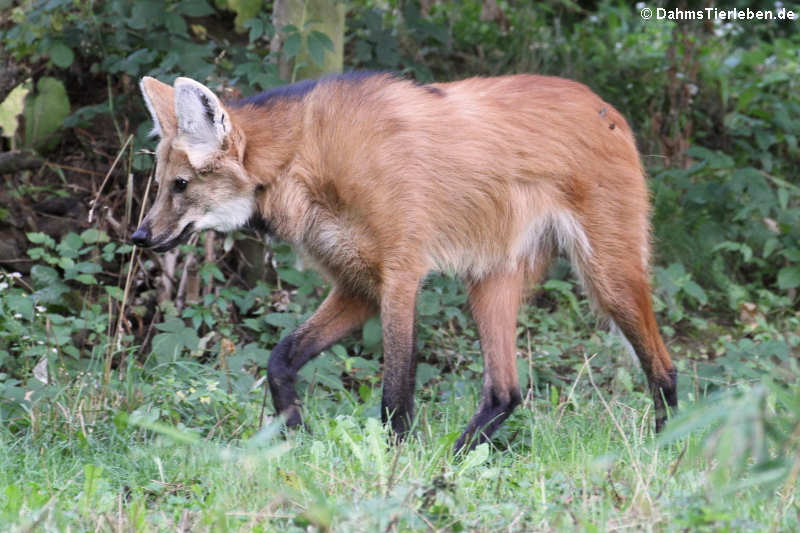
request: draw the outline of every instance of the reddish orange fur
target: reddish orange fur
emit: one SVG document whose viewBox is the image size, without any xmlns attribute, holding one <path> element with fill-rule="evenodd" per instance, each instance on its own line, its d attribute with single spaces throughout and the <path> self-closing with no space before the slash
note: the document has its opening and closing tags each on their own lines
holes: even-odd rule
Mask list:
<svg viewBox="0 0 800 533">
<path fill-rule="evenodd" d="M 321 82 L 301 99 L 280 99 L 263 106 L 227 107 L 234 133 L 207 173 L 236 183 L 235 189 L 206 178 L 209 195 L 253 190 L 259 213 L 279 236 L 300 247 L 331 280 L 337 293 L 359 302 L 352 325 L 366 318 L 363 309 L 381 309 L 387 366 L 383 407 L 411 418 L 411 406 L 403 391 L 413 386 L 413 317 L 416 294 L 421 281 L 430 270 L 450 271 L 466 279 L 471 287 L 470 297 L 486 360 L 486 386 L 499 398 L 517 395 L 514 330 L 523 276 L 539 280 L 558 246 L 569 255 L 598 307 L 615 320 L 637 350 L 655 394 L 674 392 L 674 370 L 652 314 L 648 277 L 649 227 L 648 191 L 632 131 L 621 114 L 582 84 L 560 78 L 530 75 L 470 79 L 424 87 L 383 74 L 356 82 L 339 81 Z M 159 164 L 169 174 L 187 166 L 167 131 L 159 149 Z M 315 343 L 321 346 L 337 340 L 347 328 L 318 329 Z M 286 344 L 279 363 L 297 361 L 298 348 Z M 150 83 L 161 101 L 168 90 Z M 174 128 L 174 117 L 161 122 L 163 129 Z M 409 421 L 394 426 L 402 433 Z M 323 305 L 322 316 L 333 310 Z"/>
</svg>

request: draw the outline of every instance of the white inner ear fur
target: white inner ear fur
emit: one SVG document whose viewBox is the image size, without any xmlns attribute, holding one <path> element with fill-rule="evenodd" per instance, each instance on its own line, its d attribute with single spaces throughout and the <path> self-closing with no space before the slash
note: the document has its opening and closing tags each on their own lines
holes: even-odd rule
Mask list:
<svg viewBox="0 0 800 533">
<path fill-rule="evenodd" d="M 230 132 L 231 125 L 229 117 L 216 95 L 205 86 L 191 79 L 182 77 L 176 79 L 174 84 L 175 94 L 175 109 L 177 118 L 179 143 L 184 150 L 192 166 L 196 168 L 200 168 L 223 147 L 226 138 Z"/>
<path fill-rule="evenodd" d="M 153 128 L 148 135 L 150 137 L 163 137 L 162 129 L 153 105 L 144 83 L 144 78 L 141 79 L 139 86 L 144 100 L 153 122 Z"/>
</svg>

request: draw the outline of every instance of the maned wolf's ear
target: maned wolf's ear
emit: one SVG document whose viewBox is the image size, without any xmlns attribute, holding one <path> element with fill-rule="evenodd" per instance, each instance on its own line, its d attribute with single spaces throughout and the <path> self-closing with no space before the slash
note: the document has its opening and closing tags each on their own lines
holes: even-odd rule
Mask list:
<svg viewBox="0 0 800 533">
<path fill-rule="evenodd" d="M 231 122 L 219 99 L 213 92 L 203 85 L 191 79 L 182 77 L 176 79 L 174 84 L 175 90 L 175 109 L 178 125 L 178 132 L 190 163 L 196 168 L 202 167 L 208 159 L 224 147 L 231 130 Z"/>
<path fill-rule="evenodd" d="M 140 82 L 140 87 L 147 107 L 151 115 L 154 127 L 150 135 L 165 137 L 174 135 L 177 131 L 177 122 L 175 114 L 174 95 L 174 88 L 151 77 L 144 77 Z"/>
</svg>

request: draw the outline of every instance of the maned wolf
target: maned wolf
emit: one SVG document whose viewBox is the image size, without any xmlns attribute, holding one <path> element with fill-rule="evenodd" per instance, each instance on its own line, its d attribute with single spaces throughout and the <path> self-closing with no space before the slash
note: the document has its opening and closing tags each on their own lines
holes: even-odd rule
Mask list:
<svg viewBox="0 0 800 533">
<path fill-rule="evenodd" d="M 177 78 L 173 87 L 146 76 L 140 86 L 160 139 L 157 151 L 158 193 L 154 205 L 132 238 L 135 245 L 166 251 L 201 229 L 230 231 L 254 222 L 300 249 L 331 281 L 333 287 L 317 312 L 273 349 L 268 365 L 268 380 L 275 408 L 292 427 L 302 421 L 295 386 L 297 372 L 308 361 L 380 312 L 385 359 L 381 415 L 401 437 L 412 421 L 415 380 L 415 304 L 422 281 L 431 270 L 451 272 L 465 279 L 486 365 L 481 405 L 457 443 L 457 449 L 486 440 L 521 401 L 515 357 L 515 327 L 523 286 L 540 282 L 556 252 L 565 252 L 597 308 L 611 318 L 631 344 L 644 369 L 655 404 L 656 430 L 664 424 L 667 406 L 676 406 L 676 372 L 661 338 L 651 306 L 649 279 L 649 203 L 647 186 L 632 132 L 622 115 L 582 84 L 554 77 L 518 75 L 422 85 L 387 74 L 362 73 L 337 76 L 287 86 L 225 105 L 207 87 L 191 79 Z"/>
</svg>

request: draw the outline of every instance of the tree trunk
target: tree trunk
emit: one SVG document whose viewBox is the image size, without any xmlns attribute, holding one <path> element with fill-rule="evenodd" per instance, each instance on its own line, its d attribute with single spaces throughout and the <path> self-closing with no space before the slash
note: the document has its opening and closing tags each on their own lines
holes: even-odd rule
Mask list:
<svg viewBox="0 0 800 533">
<path fill-rule="evenodd" d="M 281 28 L 291 24 L 298 28 L 303 36 L 303 44 L 296 58 L 286 59 L 282 57 L 279 63 L 279 71 L 282 79 L 289 83 L 309 78 L 317 78 L 324 75 L 342 71 L 345 21 L 345 2 L 331 0 L 275 0 L 273 6 L 273 23 L 278 31 L 270 44 L 273 53 L 281 50 L 285 36 L 280 33 Z M 265 259 L 267 250 L 266 244 L 262 240 L 246 239 L 238 241 L 237 247 L 245 260 L 245 264 L 241 272 L 247 284 L 252 286 L 265 277 L 266 271 Z M 322 32 L 330 38 L 333 44 L 333 52 L 326 49 L 323 64 L 318 66 L 312 59 L 307 47 L 306 38 L 313 31 Z M 313 22 L 306 27 L 309 20 Z"/>
</svg>

